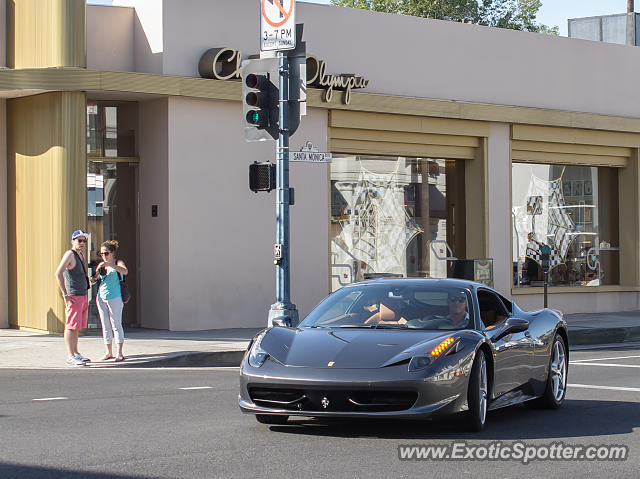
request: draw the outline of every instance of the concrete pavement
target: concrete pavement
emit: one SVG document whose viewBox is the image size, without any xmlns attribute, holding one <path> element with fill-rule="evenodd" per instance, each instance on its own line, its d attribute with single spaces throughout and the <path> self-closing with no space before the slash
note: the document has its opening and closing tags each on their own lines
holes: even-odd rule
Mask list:
<svg viewBox="0 0 640 479">
<path fill-rule="evenodd" d="M 225 366 L 233 366 L 238 365 L 250 340 L 261 328 L 238 328 L 217 330 L 182 332 L 159 330 L 133 329 L 125 332 L 124 354 L 126 360 L 116 364 L 114 360 L 100 361 L 105 351 L 102 337 L 98 331 L 92 331 L 79 338 L 79 351 L 93 361 L 87 365 L 92 368 L 127 367 L 165 367 L 210 365 Z M 66 364 L 66 352 L 62 335 L 51 335 L 44 333 L 11 329 L 0 329 L 0 369 L 49 369 L 72 368 Z"/>
<path fill-rule="evenodd" d="M 129 367 L 238 366 L 249 341 L 261 328 L 227 329 L 184 332 L 157 330 L 134 329 L 126 331 L 124 353 L 127 359 L 120 363 L 98 360 L 104 353 L 104 345 L 98 330 L 80 337 L 79 348 L 82 354 L 92 359 L 88 366 L 94 368 Z M 51 369 L 68 368 L 62 336 L 37 332 L 8 329 L 0 329 L 0 369 Z M 611 313 L 573 314 L 564 316 L 569 326 L 570 346 L 608 344 L 640 341 L 640 311 Z"/>
</svg>

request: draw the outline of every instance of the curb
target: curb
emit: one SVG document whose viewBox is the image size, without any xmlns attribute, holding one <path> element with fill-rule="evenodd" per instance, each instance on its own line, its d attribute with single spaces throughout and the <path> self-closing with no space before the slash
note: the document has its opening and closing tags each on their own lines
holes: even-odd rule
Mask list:
<svg viewBox="0 0 640 479">
<path fill-rule="evenodd" d="M 592 345 L 620 343 L 640 341 L 640 326 L 634 327 L 627 327 L 574 330 L 569 329 L 568 333 L 570 345 Z"/>
<path fill-rule="evenodd" d="M 154 368 L 169 368 L 192 367 L 238 367 L 240 364 L 245 353 L 245 350 L 237 351 L 194 352 L 188 353 L 177 353 L 176 355 L 155 360 L 146 360 L 142 362 L 126 362 L 119 364 L 119 367 Z"/>
</svg>

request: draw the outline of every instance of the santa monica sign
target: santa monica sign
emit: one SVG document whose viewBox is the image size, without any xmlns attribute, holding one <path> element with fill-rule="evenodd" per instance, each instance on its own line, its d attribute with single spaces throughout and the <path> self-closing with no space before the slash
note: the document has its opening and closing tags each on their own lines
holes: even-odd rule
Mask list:
<svg viewBox="0 0 640 479">
<path fill-rule="evenodd" d="M 346 74 L 334 75 L 326 73 L 326 62 L 311 55 L 306 57 L 307 73 L 307 86 L 325 89 L 324 101 L 331 102 L 334 90 L 345 91 L 343 102 L 348 105 L 350 101 L 351 90 L 365 88 L 369 85 L 369 80 L 353 74 Z M 201 56 L 198 67 L 200 77 L 221 80 L 241 79 L 241 72 L 242 52 L 228 47 L 209 49 Z"/>
</svg>

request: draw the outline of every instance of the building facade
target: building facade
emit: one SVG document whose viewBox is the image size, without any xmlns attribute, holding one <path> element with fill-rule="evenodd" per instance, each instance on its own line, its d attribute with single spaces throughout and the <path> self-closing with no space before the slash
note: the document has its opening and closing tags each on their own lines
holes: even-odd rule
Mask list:
<svg viewBox="0 0 640 479">
<path fill-rule="evenodd" d="M 640 301 L 640 98 L 636 95 L 640 50 L 633 47 L 298 2 L 296 19 L 303 23 L 307 52 L 307 113 L 291 142 L 292 151 L 309 144 L 334 155 L 331 164 L 292 163 L 290 176 L 297 203 L 291 209 L 292 299 L 303 317 L 320 299 L 343 284 L 382 274 L 444 278 L 451 270 L 452 258 L 476 260 L 477 274 L 525 308 L 542 307 L 541 246 L 552 248 L 549 305 L 569 313 L 636 310 Z M 0 70 L 0 144 L 0 250 L 0 325 L 61 332 L 65 313 L 53 273 L 74 229 L 81 227 L 91 232 L 89 267 L 95 262 L 100 242 L 113 237 L 123 245 L 119 255 L 129 266 L 133 299 L 125 309 L 125 323 L 149 328 L 184 330 L 263 326 L 274 295 L 275 193 L 250 193 L 247 183 L 248 163 L 275 158 L 274 142 L 244 142 L 239 61 L 259 51 L 259 11 L 255 0 L 125 1 L 122 6 L 86 6 L 82 0 L 52 0 L 45 9 L 38 0 L 6 0 L 0 7 L 6 27 L 5 69 Z M 210 49 L 210 73 L 202 77 L 201 59 Z M 360 80 L 347 90 L 341 86 L 344 73 Z"/>
</svg>

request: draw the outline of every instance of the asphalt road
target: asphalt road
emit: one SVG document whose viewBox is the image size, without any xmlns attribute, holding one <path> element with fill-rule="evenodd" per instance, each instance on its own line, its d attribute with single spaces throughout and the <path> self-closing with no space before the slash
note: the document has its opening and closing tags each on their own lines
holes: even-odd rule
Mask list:
<svg viewBox="0 0 640 479">
<path fill-rule="evenodd" d="M 257 423 L 252 416 L 240 414 L 236 404 L 238 379 L 236 369 L 135 369 L 103 370 L 93 369 L 0 371 L 0 478 L 63 477 L 67 478 L 144 477 L 192 478 L 219 477 L 493 477 L 598 477 L 637 478 L 640 464 L 640 346 L 572 352 L 566 404 L 558 411 L 537 410 L 519 406 L 489 413 L 487 429 L 478 435 L 462 432 L 457 422 L 350 421 L 327 425 L 308 420 L 296 420 L 285 426 L 266 426 Z M 397 446 L 407 444 L 424 446 L 450 444 L 455 441 L 488 447 L 493 440 L 507 446 L 518 440 L 536 446 L 556 443 L 590 445 L 620 444 L 630 447 L 627 461 L 533 461 L 526 465 L 517 460 L 435 461 L 399 461 Z"/>
</svg>

